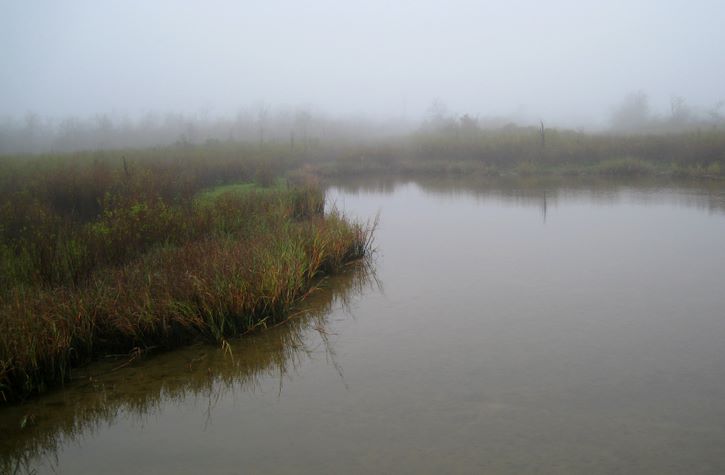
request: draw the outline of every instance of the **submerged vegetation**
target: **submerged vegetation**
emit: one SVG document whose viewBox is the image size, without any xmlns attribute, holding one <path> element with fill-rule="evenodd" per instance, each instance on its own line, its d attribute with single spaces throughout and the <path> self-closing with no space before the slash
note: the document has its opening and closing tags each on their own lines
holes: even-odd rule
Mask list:
<svg viewBox="0 0 725 475">
<path fill-rule="evenodd" d="M 350 222 L 335 211 L 324 213 L 324 193 L 312 182 L 268 187 L 268 162 L 218 155 L 210 160 L 181 154 L 181 158 L 109 159 L 84 157 L 32 159 L 4 162 L 0 195 L 0 396 L 3 401 L 21 398 L 68 379 L 72 368 L 105 353 L 141 352 L 153 347 L 169 348 L 201 338 L 225 344 L 224 339 L 282 319 L 291 306 L 311 290 L 319 276 L 338 271 L 348 262 L 363 257 L 370 250 L 371 228 Z M 207 188 L 230 182 L 248 182 L 256 180 L 253 184 L 219 193 L 203 193 Z"/>
</svg>

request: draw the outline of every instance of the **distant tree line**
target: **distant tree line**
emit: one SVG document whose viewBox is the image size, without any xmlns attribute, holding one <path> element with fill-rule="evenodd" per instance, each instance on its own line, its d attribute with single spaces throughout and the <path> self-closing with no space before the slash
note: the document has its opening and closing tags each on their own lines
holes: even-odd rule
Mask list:
<svg viewBox="0 0 725 475">
<path fill-rule="evenodd" d="M 725 129 L 725 101 L 720 101 L 704 109 L 690 106 L 682 96 L 674 96 L 670 98 L 668 112 L 656 114 L 651 107 L 648 95 L 640 90 L 626 95 L 621 102 L 614 107 L 609 117 L 608 126 L 600 132 L 619 134 L 661 134 L 700 130 Z M 449 133 L 461 135 L 482 130 L 500 130 L 509 131 L 519 128 L 539 127 L 543 132 L 544 120 L 537 120 L 526 124 L 514 122 L 511 118 L 497 116 L 481 117 L 466 114 L 458 115 L 449 112 L 445 104 L 439 100 L 434 100 L 430 106 L 419 130 L 423 132 Z"/>
<path fill-rule="evenodd" d="M 686 99 L 680 96 L 671 96 L 669 111 L 664 114 L 657 114 L 652 111 L 648 95 L 642 91 L 629 93 L 613 111 L 610 122 L 611 129 L 616 132 L 633 133 L 669 133 L 708 128 L 721 128 L 725 126 L 725 101 L 720 101 L 704 109 L 699 109 L 688 105 Z"/>
<path fill-rule="evenodd" d="M 0 119 L 0 155 L 35 153 L 60 153 L 89 150 L 139 148 L 169 145 L 200 144 L 216 141 L 245 142 L 257 143 L 261 146 L 271 141 L 288 143 L 291 148 L 302 149 L 318 141 L 355 140 L 374 138 L 410 130 L 411 126 L 400 120 L 380 121 L 376 122 L 360 118 L 332 118 L 307 108 L 273 110 L 266 103 L 240 111 L 233 117 L 210 117 L 206 114 L 186 115 L 178 113 L 159 114 L 150 113 L 138 118 L 118 117 L 102 114 L 87 118 L 72 117 L 54 120 L 31 112 L 21 119 L 13 118 Z"/>
<path fill-rule="evenodd" d="M 402 135 L 412 132 L 444 134 L 456 137 L 466 137 L 481 131 L 497 131 L 509 132 L 519 129 L 537 128 L 543 144 L 545 140 L 545 126 L 552 126 L 545 119 L 527 123 L 516 123 L 510 117 L 498 116 L 484 117 L 451 113 L 442 101 L 434 100 L 422 121 L 416 123 L 405 119 L 373 120 L 352 117 L 344 118 L 332 118 L 307 107 L 292 109 L 274 109 L 263 103 L 248 108 L 231 117 L 211 117 L 207 114 L 186 115 L 178 113 L 159 114 L 149 113 L 134 119 L 103 114 L 85 118 L 72 117 L 53 119 L 29 112 L 24 118 L 0 118 L 0 155 L 46 153 L 64 153 L 78 151 L 119 149 L 137 149 L 171 145 L 196 145 L 211 142 L 241 142 L 258 144 L 262 148 L 267 142 L 287 143 L 292 150 L 304 150 L 311 145 L 323 142 L 349 142 L 356 143 Z M 690 106 L 683 97 L 672 96 L 667 113 L 655 113 L 651 108 L 649 98 L 643 91 L 629 93 L 611 112 L 608 128 L 600 132 L 619 134 L 663 134 L 697 130 L 725 129 L 725 100 L 703 109 Z"/>
</svg>

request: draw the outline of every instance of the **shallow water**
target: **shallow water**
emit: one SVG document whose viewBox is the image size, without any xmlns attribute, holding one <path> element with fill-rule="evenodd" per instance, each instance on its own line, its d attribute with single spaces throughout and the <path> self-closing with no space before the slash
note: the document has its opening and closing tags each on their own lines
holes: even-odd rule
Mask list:
<svg viewBox="0 0 725 475">
<path fill-rule="evenodd" d="M 341 183 L 329 191 L 330 201 L 350 215 L 367 218 L 380 212 L 374 275 L 359 268 L 329 281 L 289 324 L 234 342 L 231 353 L 202 345 L 148 358 L 119 370 L 124 360 L 109 361 L 84 370 L 70 386 L 27 404 L 0 409 L 0 470 L 42 473 L 600 473 L 725 473 L 725 188 L 713 182 L 510 180 L 376 181 Z"/>
</svg>

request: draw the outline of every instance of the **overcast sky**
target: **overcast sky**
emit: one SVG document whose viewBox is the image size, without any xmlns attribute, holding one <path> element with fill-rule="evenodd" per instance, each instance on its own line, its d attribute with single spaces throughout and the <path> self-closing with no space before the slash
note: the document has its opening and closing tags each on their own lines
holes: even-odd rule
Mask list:
<svg viewBox="0 0 725 475">
<path fill-rule="evenodd" d="M 705 108 L 725 98 L 725 0 L 653 1 L 585 1 L 581 0 L 513 1 L 314 1 L 168 1 L 156 0 L 128 1 L 0 0 L 0 116 L 22 116 L 30 111 L 53 116 L 111 113 L 135 116 L 148 111 L 223 114 L 232 114 L 240 108 L 262 101 L 276 108 L 310 104 L 331 114 L 419 117 L 436 97 L 442 100 L 451 111 L 481 115 L 522 114 L 555 122 L 589 122 L 603 119 L 624 94 L 641 89 L 648 93 L 655 108 L 664 111 L 672 95 L 684 96 L 691 105 Z"/>
</svg>

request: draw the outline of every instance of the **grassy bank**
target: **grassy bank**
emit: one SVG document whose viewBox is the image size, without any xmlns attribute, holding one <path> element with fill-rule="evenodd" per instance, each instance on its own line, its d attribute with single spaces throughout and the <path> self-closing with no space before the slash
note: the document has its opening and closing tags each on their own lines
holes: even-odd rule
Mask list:
<svg viewBox="0 0 725 475">
<path fill-rule="evenodd" d="M 228 180 L 259 177 L 259 165 L 247 160 L 228 161 L 217 159 L 205 162 L 197 175 L 179 173 L 179 164 L 122 160 L 114 169 L 102 161 L 81 164 L 71 161 L 32 162 L 15 166 L 19 179 L 3 178 L 0 238 L 0 400 L 20 399 L 66 380 L 73 369 L 103 354 L 141 352 L 154 347 L 169 348 L 202 338 L 224 344 L 225 339 L 284 318 L 289 307 L 307 294 L 321 275 L 338 271 L 348 262 L 364 256 L 370 247 L 370 229 L 348 221 L 335 212 L 324 213 L 324 194 L 313 184 L 289 186 L 265 179 L 236 189 L 206 191 L 208 182 L 200 177 L 222 170 L 218 175 Z"/>
<path fill-rule="evenodd" d="M 202 345 L 192 345 L 156 355 L 153 360 L 138 360 L 135 371 L 113 371 L 128 358 L 106 358 L 102 361 L 76 370 L 72 381 L 67 384 L 70 391 L 59 391 L 39 400 L 4 407 L 0 414 L 0 432 L 6 436 L 0 439 L 0 473 L 30 473 L 32 460 L 37 457 L 53 459 L 62 443 L 79 440 L 85 432 L 101 423 L 110 424 L 118 420 L 119 415 L 132 414 L 136 421 L 148 421 L 165 402 L 186 397 L 215 398 L 255 389 L 260 379 L 269 374 L 294 375 L 300 362 L 309 359 L 321 349 L 332 362 L 335 357 L 334 344 L 324 338 L 331 309 L 344 306 L 374 284 L 374 276 L 368 262 L 364 260 L 352 264 L 319 286 L 320 288 L 293 309 L 294 317 L 284 324 L 239 340 L 229 340 L 230 351 Z"/>
<path fill-rule="evenodd" d="M 338 151 L 334 159 L 321 160 L 315 164 L 320 174 L 335 177 L 365 174 L 482 175 L 609 175 L 620 176 L 659 175 L 719 178 L 725 176 L 725 131 L 716 129 L 661 135 L 628 135 L 590 134 L 567 130 L 508 126 L 497 130 L 467 129 L 458 127 L 420 132 L 375 144 L 362 145 Z"/>
</svg>

